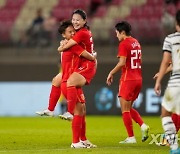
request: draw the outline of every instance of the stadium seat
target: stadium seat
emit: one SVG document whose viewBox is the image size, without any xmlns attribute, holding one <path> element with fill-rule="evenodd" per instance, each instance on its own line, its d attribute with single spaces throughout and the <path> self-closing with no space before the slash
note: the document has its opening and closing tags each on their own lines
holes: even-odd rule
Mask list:
<svg viewBox="0 0 180 154">
<path fill-rule="evenodd" d="M 72 13 L 73 9 L 73 8 L 68 7 L 66 8 L 57 8 L 53 10 L 53 14 L 57 19 L 59 21 L 66 19 L 69 19 Z"/>
<path fill-rule="evenodd" d="M 94 13 L 94 17 L 102 17 L 106 14 L 107 10 L 107 6 L 105 5 L 103 5 L 99 7 L 98 8 L 95 14 Z"/>
<path fill-rule="evenodd" d="M 111 3 L 111 5 L 120 5 L 122 1 L 123 0 L 112 0 Z"/>
</svg>

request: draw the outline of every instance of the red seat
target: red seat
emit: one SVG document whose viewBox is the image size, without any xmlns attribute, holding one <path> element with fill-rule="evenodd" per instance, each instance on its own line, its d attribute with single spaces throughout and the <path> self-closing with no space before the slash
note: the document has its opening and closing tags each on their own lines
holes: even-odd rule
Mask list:
<svg viewBox="0 0 180 154">
<path fill-rule="evenodd" d="M 72 5 L 72 4 L 71 0 L 59 0 L 58 6 L 63 7 L 67 7 L 71 5 Z"/>
<path fill-rule="evenodd" d="M 61 7 L 57 8 L 53 10 L 53 14 L 57 19 L 59 21 L 66 19 L 70 19 L 71 17 L 71 16 L 73 9 L 68 7 L 66 8 L 59 8 Z"/>
<path fill-rule="evenodd" d="M 103 5 L 99 7 L 98 8 L 95 14 L 94 13 L 94 17 L 102 17 L 106 14 L 107 10 L 107 7 L 104 5 Z"/>
<path fill-rule="evenodd" d="M 113 5 L 120 5 L 122 1 L 123 0 L 112 0 L 111 3 Z"/>
</svg>

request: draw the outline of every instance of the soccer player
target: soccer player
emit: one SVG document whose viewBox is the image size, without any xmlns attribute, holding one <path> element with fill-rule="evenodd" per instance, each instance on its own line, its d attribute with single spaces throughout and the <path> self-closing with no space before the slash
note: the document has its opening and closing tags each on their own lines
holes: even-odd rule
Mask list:
<svg viewBox="0 0 180 154">
<path fill-rule="evenodd" d="M 89 148 L 93 148 L 97 146 L 95 145 L 93 145 L 86 137 L 86 125 L 83 120 L 86 114 L 85 113 L 85 100 L 83 92 L 81 88 L 78 88 L 77 91 L 77 96 L 78 98 L 75 107 L 74 112 L 73 110 L 74 116 L 72 122 L 72 128 L 73 140 L 71 146 L 73 148 L 84 148 L 88 147 Z M 78 68 L 80 60 L 80 56 L 85 54 L 86 56 L 84 57 L 89 57 L 92 61 L 96 59 L 81 47 L 78 45 L 74 45 L 74 46 L 68 49 L 64 52 L 62 54 L 62 80 L 61 87 L 63 95 L 67 98 L 67 88 L 66 84 L 69 77 L 74 71 L 75 70 Z M 74 35 L 75 31 L 70 21 L 63 21 L 59 28 L 59 33 L 62 34 L 63 37 L 68 40 Z"/>
<path fill-rule="evenodd" d="M 79 68 L 74 72 L 71 75 L 67 81 L 67 94 L 68 110 L 69 111 L 62 115 L 60 115 L 60 118 L 65 119 L 72 119 L 73 117 L 73 113 L 77 98 L 77 88 L 80 87 L 84 86 L 86 84 L 90 84 L 90 82 L 93 78 L 96 72 L 96 62 L 87 60 L 88 59 L 81 58 L 81 63 Z M 76 31 L 76 33 L 73 37 L 73 38 L 68 41 L 67 44 L 63 45 L 61 45 L 58 49 L 59 52 L 62 52 L 67 49 L 77 44 L 79 44 L 82 48 L 86 49 L 89 53 L 93 54 L 94 47 L 93 42 L 91 31 L 90 31 L 88 26 L 87 25 L 87 17 L 86 13 L 82 10 L 78 10 L 80 9 L 76 10 L 72 13 L 72 23 Z M 85 119 L 82 120 L 85 121 Z"/>
<path fill-rule="evenodd" d="M 180 115 L 175 114 L 177 113 L 172 113 L 172 115 L 171 116 L 176 128 L 176 132 L 178 132 L 180 128 Z M 163 138 L 160 140 L 162 142 L 156 144 L 159 146 L 169 146 L 169 144 L 166 139 L 164 133 L 161 137 Z M 166 74 L 172 71 L 172 64 L 171 61 L 165 73 Z M 154 79 L 156 80 L 159 74 L 159 72 L 155 74 L 153 78 Z"/>
<path fill-rule="evenodd" d="M 180 154 L 180 148 L 178 148 L 178 143 L 176 133 L 176 128 L 171 116 L 173 112 L 174 113 L 175 113 L 180 116 L 180 67 L 179 62 L 180 64 L 180 10 L 178 10 L 176 14 L 176 32 L 167 36 L 164 41 L 163 48 L 164 54 L 163 52 L 163 57 L 162 59 L 158 77 L 157 77 L 154 89 L 158 97 L 161 93 L 161 81 L 163 78 L 169 65 L 169 62 L 172 61 L 172 74 L 168 82 L 168 83 L 162 102 L 161 116 L 162 118 L 162 124 L 165 134 L 165 136 L 170 146 L 170 153 L 176 154 Z"/>
<path fill-rule="evenodd" d="M 131 26 L 128 22 L 124 21 L 117 23 L 115 27 L 116 29 L 116 35 L 120 42 L 117 56 L 119 60 L 117 64 L 110 72 L 107 77 L 106 84 L 111 85 L 113 81 L 113 75 L 119 71 L 121 70 L 122 74 L 121 75 L 119 87 L 119 91 L 118 95 L 121 106 L 122 115 L 123 121 L 127 131 L 128 135 L 128 136 L 124 141 L 118 142 L 121 143 L 136 143 L 136 139 L 134 135 L 133 128 L 132 119 L 137 123 L 140 125 L 142 133 L 142 142 L 146 141 L 148 137 L 149 126 L 144 123 L 141 117 L 137 111 L 132 107 L 133 103 L 139 95 L 142 85 L 141 63 L 141 47 L 139 43 L 135 38 L 131 37 Z"/>
</svg>

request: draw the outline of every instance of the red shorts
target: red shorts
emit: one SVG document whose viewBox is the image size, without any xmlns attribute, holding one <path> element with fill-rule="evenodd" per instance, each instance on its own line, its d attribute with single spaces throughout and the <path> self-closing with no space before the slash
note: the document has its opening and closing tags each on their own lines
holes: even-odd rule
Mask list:
<svg viewBox="0 0 180 154">
<path fill-rule="evenodd" d="M 128 101 L 132 101 L 136 100 L 141 90 L 142 86 L 142 80 L 129 80 L 127 81 L 120 81 L 119 90 L 118 96 L 123 98 Z"/>
<path fill-rule="evenodd" d="M 85 103 L 85 99 L 84 94 L 82 90 L 82 88 L 77 88 L 77 102 Z M 67 99 L 67 82 L 62 82 L 61 85 L 61 91 L 65 98 Z"/>
<path fill-rule="evenodd" d="M 90 84 L 91 80 L 94 78 L 96 71 L 96 67 L 94 62 L 86 62 L 88 63 L 84 64 L 76 70 L 74 71 L 82 75 L 86 80 L 86 84 Z"/>
</svg>

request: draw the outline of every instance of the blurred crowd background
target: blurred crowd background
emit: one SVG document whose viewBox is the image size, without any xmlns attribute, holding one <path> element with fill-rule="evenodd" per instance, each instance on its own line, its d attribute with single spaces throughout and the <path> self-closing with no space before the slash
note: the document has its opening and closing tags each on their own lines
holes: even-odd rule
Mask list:
<svg viewBox="0 0 180 154">
<path fill-rule="evenodd" d="M 65 19 L 69 19 L 74 9 L 80 8 L 85 10 L 88 15 L 88 22 L 90 26 L 94 36 L 95 44 L 114 43 L 116 38 L 114 36 L 114 25 L 120 20 L 125 20 L 129 21 L 132 25 L 133 29 L 133 36 L 139 39 L 140 43 L 151 44 L 157 44 L 161 42 L 163 37 L 174 30 L 174 16 L 177 9 L 180 8 L 180 0 L 0 0 L 0 45 L 3 47 L 15 46 L 16 47 L 34 47 L 38 46 L 43 47 L 52 46 L 59 38 L 57 32 L 57 27 L 59 22 Z"/>
<path fill-rule="evenodd" d="M 95 48 L 100 55 L 101 60 L 101 54 L 108 57 L 116 52 L 114 52 L 118 43 L 114 30 L 114 25 L 121 20 L 127 20 L 133 26 L 132 35 L 138 39 L 142 45 L 149 46 L 151 51 L 154 45 L 155 46 L 161 45 L 163 40 L 166 35 L 175 31 L 174 24 L 174 16 L 177 9 L 180 8 L 180 0 L 0 0 L 0 55 L 2 60 L 4 55 L 22 55 L 35 54 L 52 55 L 57 56 L 56 50 L 61 38 L 57 33 L 57 29 L 59 22 L 65 19 L 70 19 L 73 10 L 80 8 L 86 11 L 88 16 L 88 23 L 92 31 L 95 43 Z"/>
</svg>

